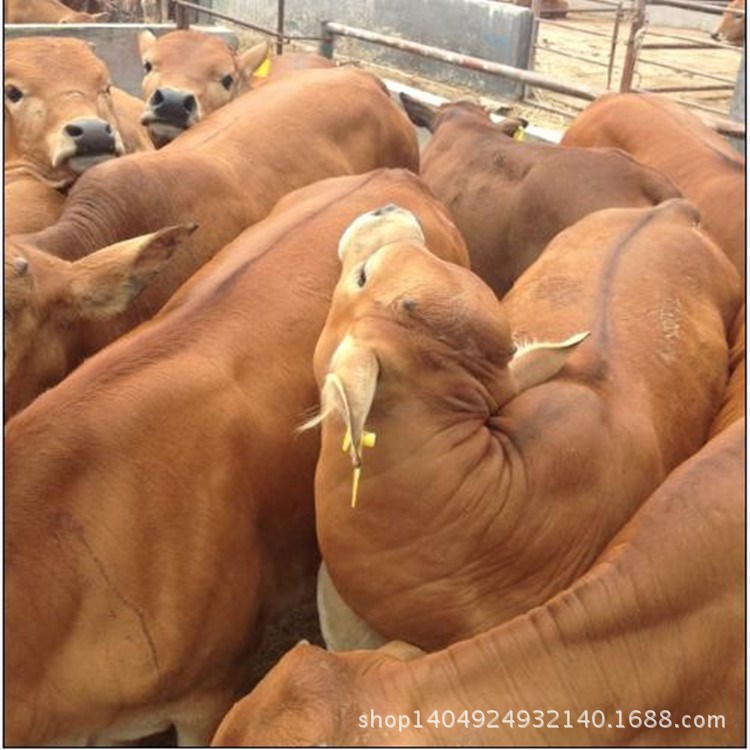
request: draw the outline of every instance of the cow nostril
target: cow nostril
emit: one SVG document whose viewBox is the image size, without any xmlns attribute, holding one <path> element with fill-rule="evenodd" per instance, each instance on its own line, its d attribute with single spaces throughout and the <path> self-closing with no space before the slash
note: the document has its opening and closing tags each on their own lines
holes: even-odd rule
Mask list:
<svg viewBox="0 0 750 750">
<path fill-rule="evenodd" d="M 185 109 L 189 114 L 195 111 L 197 107 L 197 102 L 195 98 L 191 93 L 185 97 L 183 104 Z"/>
<path fill-rule="evenodd" d="M 105 132 L 109 135 L 113 134 L 112 133 L 112 128 L 110 124 L 108 122 L 105 126 Z"/>
<path fill-rule="evenodd" d="M 75 125 L 69 124 L 65 126 L 64 131 L 66 134 L 73 138 L 80 138 L 84 132 L 82 127 Z"/>
<path fill-rule="evenodd" d="M 151 105 L 160 105 L 164 101 L 164 97 L 161 91 L 158 88 L 153 94 L 151 98 Z"/>
</svg>

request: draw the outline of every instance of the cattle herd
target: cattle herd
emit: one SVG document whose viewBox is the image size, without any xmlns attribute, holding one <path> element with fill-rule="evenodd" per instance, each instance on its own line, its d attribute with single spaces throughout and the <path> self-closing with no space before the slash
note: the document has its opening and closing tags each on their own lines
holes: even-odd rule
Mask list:
<svg viewBox="0 0 750 750">
<path fill-rule="evenodd" d="M 398 102 L 376 76 L 308 53 L 269 57 L 265 42 L 240 53 L 196 30 L 140 35 L 144 99 L 125 93 L 89 46 L 73 38 L 26 37 L 5 42 L 5 584 L 4 737 L 6 745 L 121 745 L 167 737 L 182 745 L 742 745 L 745 740 L 744 488 L 745 422 L 745 161 L 689 110 L 654 94 L 609 94 L 588 106 L 554 146 L 516 138 L 526 123 L 511 117 L 498 124 L 478 105 L 459 101 L 435 107 L 404 94 Z M 301 641 L 256 680 L 259 642 L 272 624 L 313 599 L 327 649 Z M 432 134 L 420 155 L 417 127 Z"/>
</svg>

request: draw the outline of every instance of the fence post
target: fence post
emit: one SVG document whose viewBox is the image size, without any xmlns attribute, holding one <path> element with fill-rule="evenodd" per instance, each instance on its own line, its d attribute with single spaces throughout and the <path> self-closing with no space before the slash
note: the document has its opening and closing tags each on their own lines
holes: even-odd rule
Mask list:
<svg viewBox="0 0 750 750">
<path fill-rule="evenodd" d="M 282 55 L 284 47 L 283 39 L 285 30 L 285 0 L 278 0 L 277 19 L 277 34 L 276 51 L 277 55 Z"/>
<path fill-rule="evenodd" d="M 189 22 L 188 13 L 187 9 L 178 2 L 175 2 L 175 24 L 178 29 L 189 29 Z"/>
<path fill-rule="evenodd" d="M 328 59 L 333 59 L 334 49 L 334 39 L 335 35 L 331 32 L 328 26 L 328 21 L 321 21 L 321 38 L 319 46 L 319 54 Z"/>
<path fill-rule="evenodd" d="M 631 90 L 638 54 L 646 23 L 645 10 L 645 0 L 636 0 L 635 5 L 633 18 L 630 29 L 620 86 L 620 92 L 627 92 Z"/>
</svg>

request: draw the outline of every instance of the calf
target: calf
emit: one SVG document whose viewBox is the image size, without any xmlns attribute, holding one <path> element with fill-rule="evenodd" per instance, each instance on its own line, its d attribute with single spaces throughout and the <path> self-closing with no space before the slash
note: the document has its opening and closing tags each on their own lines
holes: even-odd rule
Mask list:
<svg viewBox="0 0 750 750">
<path fill-rule="evenodd" d="M 343 69 L 303 72 L 230 103 L 167 147 L 150 153 L 136 154 L 105 163 L 84 174 L 72 189 L 59 222 L 41 233 L 13 238 L 22 256 L 27 248 L 48 252 L 70 261 L 134 235 L 143 235 L 190 219 L 201 226 L 164 273 L 127 310 L 110 320 L 74 321 L 62 327 L 54 306 L 46 307 L 37 300 L 28 302 L 38 324 L 31 345 L 46 348 L 46 386 L 58 381 L 86 357 L 155 313 L 181 284 L 211 256 L 244 229 L 267 215 L 279 199 L 293 190 L 329 176 L 367 172 L 381 166 L 417 168 L 418 152 L 414 131 L 377 78 L 359 70 Z M 42 390 L 39 374 L 29 367 L 21 367 L 15 372 L 7 373 L 6 396 L 14 410 L 26 404 L 29 396 Z M 13 276 L 5 279 L 6 287 L 17 282 Z M 17 386 L 26 396 L 19 400 L 15 395 Z M 53 368 L 49 357 L 58 360 Z"/>
<path fill-rule="evenodd" d="M 571 124 L 563 137 L 562 144 L 568 146 L 613 146 L 625 150 L 642 163 L 657 169 L 671 179 L 687 199 L 694 203 L 700 211 L 701 223 L 733 262 L 744 279 L 745 269 L 745 161 L 729 143 L 682 106 L 658 95 L 629 93 L 605 95 L 585 109 Z"/>
<path fill-rule="evenodd" d="M 346 225 L 358 214 L 394 200 L 414 211 L 432 248 L 448 260 L 468 262 L 463 242 L 442 208 L 412 173 L 383 170 L 321 182 L 284 199 L 269 217 L 237 238 L 182 288 L 158 316 L 88 360 L 78 370 L 7 423 L 6 434 L 5 740 L 13 745 L 125 742 L 175 725 L 180 744 L 205 744 L 234 700 L 248 690 L 253 651 L 265 623 L 293 605 L 311 589 L 318 563 L 313 514 L 313 478 L 319 443 L 314 433 L 298 434 L 296 428 L 317 403 L 317 391 L 310 363 L 338 273 L 336 243 Z"/>
<path fill-rule="evenodd" d="M 625 153 L 614 149 L 564 149 L 552 145 L 518 142 L 512 137 L 522 128 L 519 119 L 509 119 L 499 124 L 493 123 L 485 109 L 467 102 L 450 103 L 436 109 L 402 93 L 401 98 L 409 116 L 416 125 L 428 128 L 433 134 L 422 154 L 420 174 L 430 188 L 449 208 L 469 247 L 473 270 L 499 295 L 505 294 L 520 275 L 538 256 L 556 234 L 593 211 L 611 207 L 648 207 L 670 198 L 679 197 L 679 193 L 671 182 L 653 169 L 641 166 Z"/>
<path fill-rule="evenodd" d="M 322 390 L 322 447 L 316 478 L 316 516 L 321 553 L 334 588 L 354 613 L 381 637 L 406 641 L 430 652 L 475 635 L 537 607 L 581 576 L 667 473 L 702 447 L 724 395 L 727 367 L 727 334 L 741 299 L 739 276 L 720 250 L 697 229 L 697 211 L 680 198 L 649 209 L 612 209 L 596 212 L 559 234 L 501 303 L 474 274 L 435 259 L 418 243 L 391 244 L 364 258 L 347 252 L 356 227 L 342 239 L 343 271 L 315 356 L 315 373 Z M 335 633 L 326 640 L 335 647 L 348 647 Z"/>
<path fill-rule="evenodd" d="M 745 662 L 744 487 L 745 425 L 742 419 L 677 468 L 645 503 L 586 575 L 541 607 L 439 653 L 404 661 L 383 651 L 332 654 L 308 645 L 295 647 L 247 698 L 238 703 L 223 721 L 212 743 L 216 746 L 555 746 L 741 746 L 745 740 Z"/>
<path fill-rule="evenodd" d="M 238 55 L 220 38 L 200 31 L 192 30 L 177 30 L 157 38 L 148 29 L 139 34 L 139 47 L 144 69 L 143 90 L 146 106 L 141 120 L 147 126 L 154 144 L 159 148 L 215 110 L 229 102 L 246 89 L 253 73 L 267 57 L 268 47 L 266 41 Z"/>
</svg>

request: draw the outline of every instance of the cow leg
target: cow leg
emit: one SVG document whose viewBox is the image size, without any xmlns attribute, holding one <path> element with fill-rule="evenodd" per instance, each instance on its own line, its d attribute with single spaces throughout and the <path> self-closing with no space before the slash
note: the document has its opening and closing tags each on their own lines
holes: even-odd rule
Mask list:
<svg viewBox="0 0 750 750">
<path fill-rule="evenodd" d="M 318 575 L 317 586 L 317 602 L 321 631 L 328 650 L 333 651 L 363 649 L 377 649 L 389 641 L 374 630 L 345 603 L 333 585 L 324 563 L 321 563 Z"/>
</svg>

